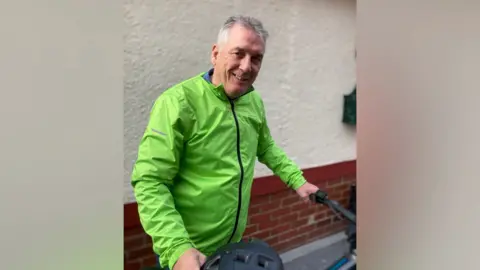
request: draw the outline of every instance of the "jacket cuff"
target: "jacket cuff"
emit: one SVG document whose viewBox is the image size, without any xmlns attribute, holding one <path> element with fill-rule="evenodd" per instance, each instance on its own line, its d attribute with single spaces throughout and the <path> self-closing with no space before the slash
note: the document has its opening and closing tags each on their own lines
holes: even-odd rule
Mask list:
<svg viewBox="0 0 480 270">
<path fill-rule="evenodd" d="M 302 186 L 307 182 L 306 179 L 302 178 L 298 179 L 297 179 L 293 181 L 292 180 L 291 188 L 295 190 L 296 190 Z"/>
<path fill-rule="evenodd" d="M 184 244 L 177 246 L 171 254 L 168 264 L 169 269 L 173 269 L 174 266 L 178 260 L 184 253 L 184 252 L 193 247 L 191 244 L 187 243 L 185 244 Z"/>
</svg>

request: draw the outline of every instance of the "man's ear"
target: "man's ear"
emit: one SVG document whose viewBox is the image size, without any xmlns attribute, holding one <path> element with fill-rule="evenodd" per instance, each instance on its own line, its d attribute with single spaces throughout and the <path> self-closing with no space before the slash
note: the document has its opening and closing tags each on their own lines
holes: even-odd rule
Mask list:
<svg viewBox="0 0 480 270">
<path fill-rule="evenodd" d="M 215 43 L 212 47 L 211 58 L 211 62 L 214 67 L 215 65 L 218 57 L 219 51 L 219 46 L 216 44 Z"/>
</svg>

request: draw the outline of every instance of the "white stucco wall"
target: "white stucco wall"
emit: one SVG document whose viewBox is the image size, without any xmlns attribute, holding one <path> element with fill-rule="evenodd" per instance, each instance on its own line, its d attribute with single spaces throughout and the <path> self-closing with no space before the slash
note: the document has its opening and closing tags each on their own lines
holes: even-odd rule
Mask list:
<svg viewBox="0 0 480 270">
<path fill-rule="evenodd" d="M 324 165 L 356 158 L 355 131 L 341 124 L 343 94 L 349 93 L 355 84 L 354 42 L 355 38 L 356 4 L 354 0 L 280 0 L 260 1 L 256 0 L 234 1 L 213 0 L 199 1 L 178 1 L 132 0 L 124 3 L 125 31 L 124 41 L 125 45 L 124 116 L 125 133 L 124 137 L 125 167 L 124 180 L 124 203 L 135 201 L 130 186 L 130 172 L 136 156 L 137 146 L 144 130 L 152 103 L 165 88 L 210 68 L 209 61 L 210 50 L 220 26 L 229 15 L 246 14 L 255 16 L 262 20 L 271 35 L 261 73 L 255 85 L 264 98 L 272 132 L 277 141 L 302 168 Z M 259 164 L 256 170 L 256 176 L 272 174 L 265 166 Z"/>
</svg>

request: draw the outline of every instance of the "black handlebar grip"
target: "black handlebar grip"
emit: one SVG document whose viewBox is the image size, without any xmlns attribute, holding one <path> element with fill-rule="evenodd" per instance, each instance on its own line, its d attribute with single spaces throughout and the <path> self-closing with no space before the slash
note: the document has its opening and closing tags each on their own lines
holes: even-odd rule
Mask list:
<svg viewBox="0 0 480 270">
<path fill-rule="evenodd" d="M 328 195 L 327 193 L 321 190 L 318 190 L 316 193 L 312 194 L 310 194 L 310 199 L 315 202 L 318 203 L 323 204 L 327 201 Z"/>
</svg>

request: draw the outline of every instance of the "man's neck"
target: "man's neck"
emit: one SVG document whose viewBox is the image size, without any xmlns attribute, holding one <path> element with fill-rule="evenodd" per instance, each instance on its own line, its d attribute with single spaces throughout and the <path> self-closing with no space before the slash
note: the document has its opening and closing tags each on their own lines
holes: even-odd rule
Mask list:
<svg viewBox="0 0 480 270">
<path fill-rule="evenodd" d="M 218 86 L 221 84 L 220 80 L 217 76 L 217 75 L 213 70 L 213 73 L 211 75 L 211 81 L 213 85 Z"/>
</svg>

